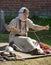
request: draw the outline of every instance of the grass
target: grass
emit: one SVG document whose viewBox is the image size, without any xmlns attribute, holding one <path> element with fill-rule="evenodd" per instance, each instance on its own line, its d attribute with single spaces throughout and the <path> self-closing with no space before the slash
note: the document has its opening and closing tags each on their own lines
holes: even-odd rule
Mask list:
<svg viewBox="0 0 51 65">
<path fill-rule="evenodd" d="M 8 42 L 9 40 L 8 41 L 9 35 L 7 34 L 0 34 L 0 42 Z"/>
<path fill-rule="evenodd" d="M 36 32 L 37 35 L 41 42 L 45 43 L 46 44 L 51 45 L 51 35 L 47 35 L 40 32 L 42 31 L 38 32 Z M 39 41 L 33 32 L 29 33 L 29 36 L 34 39 L 38 41 L 39 43 Z M 42 32 L 44 32 L 43 30 Z"/>
<path fill-rule="evenodd" d="M 15 61 L 12 61 L 0 62 L 0 65 L 51 65 L 51 57 L 46 57 L 44 58 L 32 59 L 27 60 L 23 61 L 17 61 L 19 60 Z"/>
</svg>

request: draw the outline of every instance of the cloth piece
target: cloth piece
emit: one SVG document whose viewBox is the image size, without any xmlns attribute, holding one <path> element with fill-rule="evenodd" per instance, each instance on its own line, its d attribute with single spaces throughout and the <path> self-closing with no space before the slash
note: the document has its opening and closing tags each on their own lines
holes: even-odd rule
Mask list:
<svg viewBox="0 0 51 65">
<path fill-rule="evenodd" d="M 29 52 L 35 49 L 39 49 L 40 52 L 43 53 L 43 51 L 41 51 L 41 49 L 39 45 L 35 39 L 33 43 L 33 40 L 31 38 L 22 36 L 18 36 L 20 37 L 15 37 L 14 39 L 14 43 L 15 43 L 18 48 L 19 46 L 19 51 L 25 52 Z"/>
<path fill-rule="evenodd" d="M 51 53 L 51 47 L 48 47 L 50 46 L 43 44 L 45 43 L 39 42 L 40 47 L 45 51 L 43 52 L 45 52 L 49 53 L 47 52 Z"/>
</svg>

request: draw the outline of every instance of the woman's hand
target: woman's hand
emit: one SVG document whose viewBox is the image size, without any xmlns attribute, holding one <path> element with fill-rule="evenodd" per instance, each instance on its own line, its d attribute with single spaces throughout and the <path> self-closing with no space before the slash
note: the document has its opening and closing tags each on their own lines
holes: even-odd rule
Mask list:
<svg viewBox="0 0 51 65">
<path fill-rule="evenodd" d="M 12 29 L 8 26 L 7 25 L 6 29 L 9 33 L 11 30 Z"/>
<path fill-rule="evenodd" d="M 49 30 L 49 25 L 47 25 L 45 26 L 44 27 L 45 30 Z"/>
<path fill-rule="evenodd" d="M 39 31 L 42 30 L 49 30 L 49 25 L 43 26 L 38 25 L 36 29 Z"/>
<path fill-rule="evenodd" d="M 14 31 L 19 32 L 20 32 L 20 29 L 18 29 L 14 26 L 11 27 L 7 26 L 7 30 L 8 32 L 12 31 L 16 32 Z"/>
<path fill-rule="evenodd" d="M 17 28 L 14 26 L 12 26 L 11 29 L 13 31 L 17 31 Z"/>
<path fill-rule="evenodd" d="M 20 32 L 20 29 L 19 29 L 14 26 L 13 27 L 12 25 L 11 30 L 14 31 Z"/>
</svg>

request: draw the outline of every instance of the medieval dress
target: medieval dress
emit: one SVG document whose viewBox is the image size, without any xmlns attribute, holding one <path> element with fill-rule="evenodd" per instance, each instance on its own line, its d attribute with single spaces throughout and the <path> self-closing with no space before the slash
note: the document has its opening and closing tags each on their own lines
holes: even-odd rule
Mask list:
<svg viewBox="0 0 51 65">
<path fill-rule="evenodd" d="M 33 21 L 31 21 L 28 17 L 27 20 L 24 22 L 23 22 L 18 18 L 20 17 L 17 17 L 15 18 L 10 22 L 9 27 L 15 26 L 17 29 L 20 29 L 20 31 L 16 30 L 18 31 L 11 31 L 9 37 L 9 44 L 11 42 L 15 42 L 13 43 L 17 46 L 17 50 L 24 52 L 29 52 L 35 49 L 39 49 L 39 51 L 43 53 L 43 51 L 40 47 L 37 41 L 33 39 L 32 39 L 26 35 L 29 35 L 26 33 L 30 30 L 28 29 L 31 28 L 35 30 L 37 30 L 36 26 L 39 26 L 35 24 L 34 25 Z"/>
</svg>

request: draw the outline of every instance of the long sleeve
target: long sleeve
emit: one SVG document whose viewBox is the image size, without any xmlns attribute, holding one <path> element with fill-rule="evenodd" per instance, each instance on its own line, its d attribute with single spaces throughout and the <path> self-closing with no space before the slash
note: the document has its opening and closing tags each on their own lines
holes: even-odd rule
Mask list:
<svg viewBox="0 0 51 65">
<path fill-rule="evenodd" d="M 10 22 L 9 27 L 16 26 L 16 20 L 14 19 Z"/>
<path fill-rule="evenodd" d="M 17 32 L 19 31 L 15 29 L 17 29 L 17 19 L 16 18 L 12 20 L 8 26 L 10 30 L 11 31 L 15 33 L 16 32 Z M 14 27 L 14 31 L 13 29 Z"/>
<path fill-rule="evenodd" d="M 37 30 L 37 26 L 40 26 L 35 24 L 34 24 L 32 20 L 28 19 L 27 23 L 28 21 L 28 27 L 33 29 L 36 30 Z"/>
<path fill-rule="evenodd" d="M 41 25 L 34 24 L 32 20 L 28 19 L 27 21 L 28 23 L 28 27 L 34 29 L 36 31 L 44 30 L 44 26 L 39 26 Z"/>
</svg>

